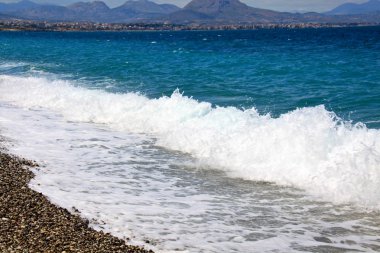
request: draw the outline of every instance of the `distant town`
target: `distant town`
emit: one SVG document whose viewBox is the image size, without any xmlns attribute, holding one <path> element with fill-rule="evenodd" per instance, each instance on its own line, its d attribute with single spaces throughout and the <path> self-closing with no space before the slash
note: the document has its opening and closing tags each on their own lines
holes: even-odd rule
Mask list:
<svg viewBox="0 0 380 253">
<path fill-rule="evenodd" d="M 57 22 L 37 21 L 15 20 L 0 20 L 0 31 L 173 31 L 196 30 L 245 30 L 268 29 L 290 29 L 313 28 L 351 27 L 368 26 L 380 26 L 380 22 L 376 23 L 306 23 L 278 24 L 274 23 L 256 24 L 218 25 L 193 24 L 189 25 L 171 24 L 167 24 L 159 23 L 155 24 L 135 23 L 104 23 L 82 22 Z"/>
<path fill-rule="evenodd" d="M 360 4 L 344 4 L 324 13 L 311 12 L 301 13 L 282 12 L 252 7 L 238 0 L 192 0 L 182 8 L 172 4 L 161 4 L 148 0 L 127 0 L 124 4 L 112 8 L 102 1 L 83 1 L 64 6 L 37 3 L 29 0 L 21 0 L 17 2 L 5 3 L 0 2 L 0 30 L 9 30 L 50 31 L 100 31 L 171 30 L 227 30 L 250 29 L 295 28 L 311 28 L 378 25 L 380 21 L 380 0 L 373 0 Z"/>
<path fill-rule="evenodd" d="M 66 6 L 59 6 L 51 4 L 40 4 L 27 0 L 23 0 L 15 3 L 0 3 L 0 30 L 20 31 L 158 31 L 203 30 L 240 30 L 290 28 L 313 28 L 367 26 L 373 26 L 380 25 L 380 0 L 373 0 L 360 4 L 344 4 L 328 12 L 322 13 L 309 12 L 305 13 L 295 13 L 281 12 L 251 7 L 238 0 L 192 0 L 183 8 L 170 4 L 159 4 L 149 0 L 128 0 L 121 6 L 110 8 L 104 1 L 79 2 Z"/>
</svg>

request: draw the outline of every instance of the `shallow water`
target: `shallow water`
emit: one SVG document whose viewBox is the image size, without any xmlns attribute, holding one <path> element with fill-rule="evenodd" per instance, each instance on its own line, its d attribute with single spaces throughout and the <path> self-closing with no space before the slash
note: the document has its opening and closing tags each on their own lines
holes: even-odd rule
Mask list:
<svg viewBox="0 0 380 253">
<path fill-rule="evenodd" d="M 41 110 L 25 110 L 12 106 L 2 104 L 0 108 L 1 115 L 2 134 L 9 138 L 12 152 L 38 160 L 43 166 L 36 171 L 37 177 L 31 184 L 32 188 L 47 194 L 52 201 L 74 211 L 73 206 L 79 210 L 83 216 L 89 219 L 95 228 L 105 230 L 123 238 L 130 238 L 133 243 L 140 244 L 149 241 L 148 247 L 160 251 L 177 250 L 191 252 L 253 252 L 257 250 L 264 252 L 314 251 L 341 252 L 356 250 L 368 252 L 380 250 L 380 221 L 378 212 L 361 210 L 351 205 L 338 205 L 313 199 L 302 191 L 291 187 L 278 186 L 272 183 L 249 181 L 227 177 L 225 173 L 215 169 L 203 167 L 187 155 L 166 150 L 154 145 L 154 139 L 144 136 L 111 131 L 102 125 L 82 124 L 67 122 L 60 116 Z"/>
</svg>

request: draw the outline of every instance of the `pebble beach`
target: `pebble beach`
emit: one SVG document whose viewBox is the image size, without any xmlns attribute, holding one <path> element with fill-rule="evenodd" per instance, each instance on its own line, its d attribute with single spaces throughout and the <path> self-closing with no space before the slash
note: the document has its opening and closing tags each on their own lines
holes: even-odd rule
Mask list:
<svg viewBox="0 0 380 253">
<path fill-rule="evenodd" d="M 0 252 L 93 252 L 117 252 L 140 253 L 152 252 L 136 246 L 128 245 L 126 241 L 117 238 L 109 234 L 97 231 L 88 226 L 89 222 L 77 215 L 71 213 L 67 210 L 50 203 L 48 199 L 40 193 L 34 191 L 28 187 L 28 183 L 35 175 L 27 168 L 39 166 L 36 163 L 10 155 L 0 150 Z"/>
</svg>

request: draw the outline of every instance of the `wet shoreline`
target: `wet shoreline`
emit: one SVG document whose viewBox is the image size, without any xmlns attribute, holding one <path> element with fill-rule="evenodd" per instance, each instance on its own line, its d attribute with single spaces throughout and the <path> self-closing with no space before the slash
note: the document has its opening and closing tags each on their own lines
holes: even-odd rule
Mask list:
<svg viewBox="0 0 380 253">
<path fill-rule="evenodd" d="M 35 162 L 16 157 L 8 154 L 0 149 L 0 252 L 123 252 L 140 253 L 151 252 L 140 247 L 128 245 L 126 241 L 117 238 L 107 233 L 97 231 L 89 227 L 89 222 L 83 218 L 53 204 L 43 195 L 29 188 L 28 183 L 35 175 L 27 168 L 38 166 Z"/>
</svg>

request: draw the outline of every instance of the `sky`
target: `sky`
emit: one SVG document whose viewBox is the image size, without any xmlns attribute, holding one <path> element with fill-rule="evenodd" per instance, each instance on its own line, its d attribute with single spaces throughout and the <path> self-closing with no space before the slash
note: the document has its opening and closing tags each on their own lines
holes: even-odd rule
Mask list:
<svg viewBox="0 0 380 253">
<path fill-rule="evenodd" d="M 339 5 L 347 2 L 360 3 L 366 2 L 369 0 L 240 0 L 243 2 L 253 7 L 269 9 L 280 11 L 301 12 L 313 11 L 320 12 L 328 11 L 334 8 Z M 37 3 L 50 3 L 60 5 L 66 5 L 74 2 L 85 1 L 91 1 L 89 0 L 31 0 Z M 187 4 L 191 0 L 151 0 L 157 3 L 170 3 L 182 7 Z M 115 7 L 123 4 L 126 0 L 102 0 L 111 7 Z M 6 3 L 13 2 L 17 2 L 20 0 L 0 0 L 0 2 Z"/>
</svg>

